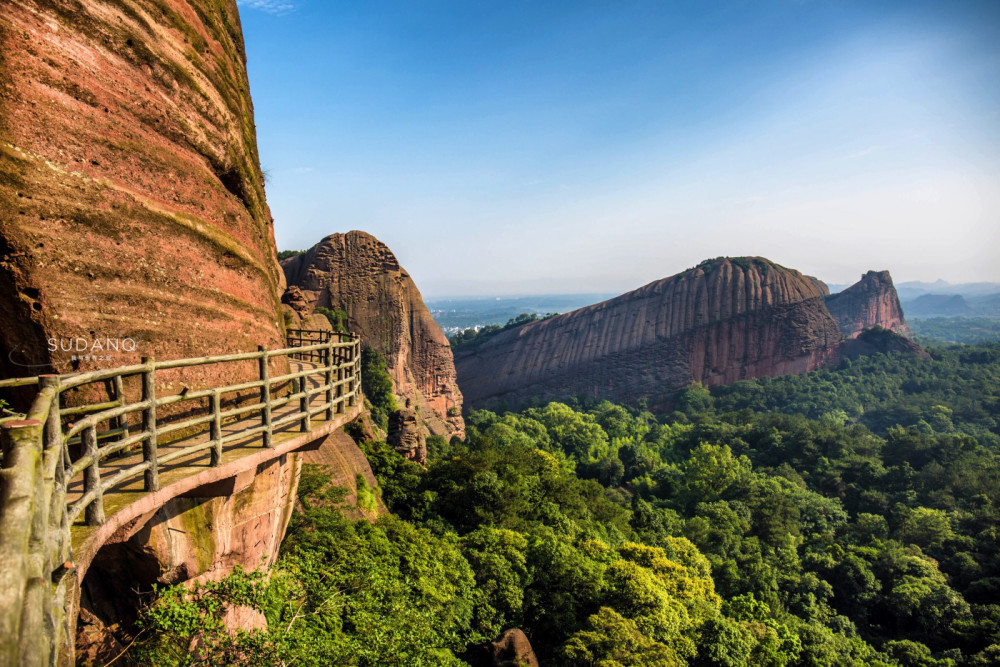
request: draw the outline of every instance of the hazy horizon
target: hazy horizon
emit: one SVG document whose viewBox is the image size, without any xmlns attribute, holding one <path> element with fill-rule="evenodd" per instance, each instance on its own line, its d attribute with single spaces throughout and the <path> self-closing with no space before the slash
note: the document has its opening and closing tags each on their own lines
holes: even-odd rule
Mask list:
<svg viewBox="0 0 1000 667">
<path fill-rule="evenodd" d="M 1000 282 L 1000 41 L 1000 4 L 988 2 L 806 2 L 787 0 L 748 4 L 624 2 L 483 3 L 353 3 L 298 0 L 240 1 L 260 148 L 279 249 L 307 249 L 329 233 L 361 228 L 388 244 L 428 298 L 450 294 L 621 293 L 719 256 L 758 255 L 832 283 L 853 283 L 867 270 L 889 269 L 895 281 Z"/>
<path fill-rule="evenodd" d="M 424 301 L 428 304 L 451 300 L 455 301 L 464 300 L 514 300 L 526 298 L 549 297 L 571 297 L 594 296 L 604 300 L 609 299 L 642 287 L 647 283 L 623 290 L 623 292 L 593 292 L 589 291 L 567 292 L 499 292 L 428 294 L 421 290 Z M 981 281 L 966 283 L 959 283 L 948 281 L 936 281 L 932 280 L 922 281 L 894 281 L 894 286 L 908 286 L 918 283 L 932 286 L 935 282 L 942 282 L 951 287 L 985 284 L 995 285 L 1000 294 L 1000 281 Z M 823 280 L 832 291 L 839 291 L 854 284 L 856 281 L 849 283 L 838 283 Z"/>
</svg>

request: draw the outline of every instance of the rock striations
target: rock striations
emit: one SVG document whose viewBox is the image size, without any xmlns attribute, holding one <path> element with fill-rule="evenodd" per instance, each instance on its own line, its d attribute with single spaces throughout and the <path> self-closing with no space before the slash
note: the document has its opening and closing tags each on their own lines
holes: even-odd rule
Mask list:
<svg viewBox="0 0 1000 667">
<path fill-rule="evenodd" d="M 278 301 L 284 290 L 258 156 L 237 0 L 20 0 L 0 3 L 0 378 L 123 366 L 150 355 L 164 360 L 285 346 Z M 298 455 L 286 454 L 239 475 L 243 490 L 173 498 L 161 487 L 155 509 L 108 538 L 95 531 L 74 547 L 73 591 L 66 609 L 50 608 L 20 617 L 53 651 L 24 658 L 29 663 L 72 664 L 77 606 L 83 606 L 81 662 L 88 662 L 87 646 L 130 613 L 127 596 L 151 584 L 222 577 L 237 565 L 250 570 L 273 563 L 293 506 L 299 473 Z M 229 384 L 258 377 L 255 364 L 206 365 L 157 373 L 157 392 Z M 124 390 L 138 398 L 138 377 L 128 379 Z M 116 650 L 100 659 L 113 662 L 121 655 Z"/>
<path fill-rule="evenodd" d="M 530 398 L 550 399 L 581 395 L 627 402 L 646 397 L 653 406 L 665 406 L 674 392 L 694 381 L 714 386 L 748 378 L 806 372 L 838 360 L 844 335 L 827 307 L 828 288 L 816 279 L 761 258 L 719 258 L 605 302 L 501 332 L 479 344 L 456 349 L 456 365 L 462 391 L 470 405 L 518 404 Z M 860 302 L 850 305 L 850 311 L 874 317 Z"/>
<path fill-rule="evenodd" d="M 256 349 L 257 344 L 280 345 L 278 301 L 283 288 L 257 152 L 254 121 L 236 0 L 109 0 L 102 2 L 54 2 L 26 0 L 0 3 L 0 322 L 0 374 L 11 376 L 72 370 L 71 357 L 79 350 L 50 352 L 49 339 L 133 339 L 136 349 L 82 360 L 82 370 L 128 364 L 145 355 L 174 358 Z M 189 379 L 194 385 L 215 380 L 213 368 L 204 368 Z"/>
<path fill-rule="evenodd" d="M 464 426 L 461 415 L 462 395 L 458 387 L 451 349 L 445 336 L 428 311 L 415 284 L 387 246 L 371 235 L 357 230 L 343 234 L 332 234 L 303 254 L 284 260 L 282 264 L 289 287 L 287 302 L 301 314 L 304 302 L 309 310 L 322 307 L 344 310 L 349 315 L 349 329 L 360 334 L 364 345 L 370 345 L 386 357 L 396 393 L 403 401 L 401 407 L 413 409 L 431 434 L 448 436 L 463 433 Z"/>
<path fill-rule="evenodd" d="M 836 294 L 826 297 L 826 305 L 831 314 L 837 322 L 843 334 L 849 338 L 857 338 L 864 330 L 878 326 L 908 338 L 912 338 L 912 333 L 905 321 L 901 304 L 888 271 L 869 271 L 855 284 Z"/>
</svg>

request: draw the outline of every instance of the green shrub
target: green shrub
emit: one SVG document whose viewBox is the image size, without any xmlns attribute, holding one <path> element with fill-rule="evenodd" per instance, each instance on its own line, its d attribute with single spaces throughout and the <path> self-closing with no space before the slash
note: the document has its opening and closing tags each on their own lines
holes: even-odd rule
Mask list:
<svg viewBox="0 0 1000 667">
<path fill-rule="evenodd" d="M 348 333 L 349 331 L 347 326 L 348 322 L 348 315 L 344 310 L 338 309 L 331 309 L 324 307 L 319 307 L 314 311 L 326 317 L 335 331 L 343 333 Z"/>
<path fill-rule="evenodd" d="M 377 501 L 375 491 L 369 486 L 367 481 L 363 474 L 357 473 L 355 479 L 356 484 L 357 506 L 365 512 L 375 512 L 377 508 Z"/>
<path fill-rule="evenodd" d="M 376 349 L 366 346 L 362 351 L 362 387 L 366 397 L 371 404 L 371 419 L 383 429 L 388 429 L 388 415 L 398 409 L 393 392 L 393 386 L 392 379 L 387 370 L 387 364 L 385 359 Z"/>
</svg>

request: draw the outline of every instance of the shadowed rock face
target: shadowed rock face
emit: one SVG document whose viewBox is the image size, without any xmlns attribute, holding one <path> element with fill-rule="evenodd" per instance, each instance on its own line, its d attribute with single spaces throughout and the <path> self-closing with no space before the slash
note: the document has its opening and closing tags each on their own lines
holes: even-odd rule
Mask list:
<svg viewBox="0 0 1000 667">
<path fill-rule="evenodd" d="M 81 586 L 81 619 L 77 626 L 77 656 L 82 665 L 89 658 L 102 665 L 119 653 L 106 650 L 115 642 L 107 628 L 123 621 L 133 621 L 153 586 L 216 581 L 230 574 L 237 565 L 251 570 L 273 566 L 294 505 L 300 467 L 299 454 L 289 454 L 262 464 L 237 481 L 247 485 L 228 496 L 201 497 L 193 496 L 176 497 L 159 507 L 156 512 L 122 528 L 97 553 Z M 251 609 L 231 609 L 226 626 L 235 629 L 255 620 Z M 259 617 L 253 627 L 266 627 L 266 619 Z"/>
<path fill-rule="evenodd" d="M 901 305 L 890 275 L 888 271 L 870 271 L 863 275 L 860 281 L 839 293 L 826 297 L 826 306 L 837 322 L 843 334 L 849 338 L 855 338 L 864 330 L 878 326 L 908 338 L 912 338 L 912 333 L 905 321 Z"/>
<path fill-rule="evenodd" d="M 357 230 L 344 234 L 332 234 L 305 253 L 285 260 L 281 263 L 290 291 L 297 287 L 302 293 L 293 299 L 300 304 L 303 298 L 310 309 L 325 307 L 345 310 L 349 315 L 349 329 L 360 334 L 363 344 L 372 346 L 387 359 L 396 394 L 414 409 L 431 434 L 442 435 L 463 434 L 464 426 L 461 415 L 462 395 L 458 387 L 451 349 L 445 336 L 428 311 L 415 284 L 386 245 L 370 235 Z"/>
<path fill-rule="evenodd" d="M 138 342 L 134 353 L 120 350 L 97 362 L 83 361 L 80 369 L 123 365 L 149 354 L 163 359 L 252 350 L 259 344 L 281 345 L 277 303 L 283 287 L 275 253 L 271 216 L 265 201 L 236 0 L 144 0 L 64 1 L 27 0 L 0 3 L 0 339 L 0 377 L 71 371 L 70 352 L 48 351 L 48 338 L 132 338 Z M 182 379 L 196 385 L 230 379 L 231 369 L 202 367 Z"/>
<path fill-rule="evenodd" d="M 629 402 L 644 396 L 654 405 L 662 405 L 673 392 L 695 380 L 710 385 L 727 384 L 744 378 L 805 372 L 826 364 L 843 338 L 835 322 L 825 308 L 819 281 L 760 258 L 725 258 L 705 262 L 695 268 L 599 304 L 500 333 L 478 347 L 458 348 L 456 362 L 460 384 L 467 400 L 475 406 L 505 401 L 513 405 L 535 395 L 544 399 L 582 395 Z"/>
</svg>

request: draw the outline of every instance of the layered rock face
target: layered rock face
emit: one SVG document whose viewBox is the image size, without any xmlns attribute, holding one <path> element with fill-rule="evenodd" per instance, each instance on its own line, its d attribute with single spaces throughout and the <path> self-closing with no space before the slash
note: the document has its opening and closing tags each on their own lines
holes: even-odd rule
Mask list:
<svg viewBox="0 0 1000 667">
<path fill-rule="evenodd" d="M 825 364 L 842 338 L 836 323 L 826 310 L 819 281 L 760 258 L 725 258 L 705 262 L 697 267 L 596 305 L 503 332 L 479 345 L 457 350 L 456 361 L 460 384 L 468 402 L 476 406 L 506 402 L 513 405 L 533 396 L 545 399 L 582 395 L 629 402 L 645 396 L 654 405 L 663 404 L 673 392 L 695 380 L 710 385 L 727 384 L 744 378 L 810 371 Z"/>
<path fill-rule="evenodd" d="M 0 377 L 112 367 L 138 362 L 143 355 L 165 360 L 284 346 L 278 301 L 284 289 L 259 163 L 237 0 L 20 0 L 0 3 Z M 294 499 L 298 469 L 293 456 L 250 474 L 246 489 L 229 496 L 175 499 L 167 503 L 140 531 L 106 547 L 136 556 L 133 560 L 97 559 L 93 579 L 114 583 L 116 567 L 133 577 L 175 582 L 201 576 L 223 576 L 236 564 L 251 570 L 274 560 Z M 234 383 L 258 377 L 250 363 L 201 366 L 157 374 L 157 393 Z M 104 606 L 99 591 L 93 594 L 95 616 L 126 617 L 130 610 Z M 76 617 L 74 601 L 66 615 L 71 626 Z M 124 390 L 138 396 L 138 378 Z M 72 646 L 59 649 L 71 663 Z"/>
<path fill-rule="evenodd" d="M 675 391 L 696 380 L 707 385 L 722 385 L 749 378 L 807 372 L 859 354 L 894 351 L 925 353 L 905 337 L 910 335 L 889 272 L 868 272 L 857 284 L 834 296 L 822 281 L 761 258 L 719 258 L 608 301 L 569 313 L 504 331 L 480 343 L 459 348 L 454 359 L 465 399 L 475 407 L 519 404 L 533 398 L 547 400 L 581 395 L 627 402 L 646 397 L 654 407 L 666 407 Z"/>
<path fill-rule="evenodd" d="M 123 365 L 151 355 L 161 359 L 219 354 L 282 344 L 277 308 L 283 287 L 257 153 L 253 114 L 236 0 L 120 0 L 57 2 L 26 0 L 0 3 L 0 324 L 0 377 Z M 228 380 L 229 368 L 202 367 L 176 379 L 193 386 Z M 95 359 L 70 363 L 81 343 L 110 339 L 119 341 L 119 350 L 103 350 Z M 74 350 L 59 349 L 66 340 L 75 341 Z"/>
<path fill-rule="evenodd" d="M 888 271 L 870 271 L 863 275 L 860 281 L 839 293 L 825 297 L 828 310 L 837 322 L 843 334 L 849 338 L 855 338 L 863 331 L 877 326 L 908 338 L 912 338 L 912 333 L 905 321 L 903 311 L 891 277 Z"/>
<path fill-rule="evenodd" d="M 422 464 L 426 464 L 427 454 L 426 439 L 420 429 L 417 415 L 411 410 L 405 408 L 396 411 L 389 416 L 388 432 L 387 436 L 388 442 L 392 444 L 396 450 L 400 452 L 407 458 Z"/>
<path fill-rule="evenodd" d="M 445 336 L 428 311 L 415 284 L 386 245 L 370 235 L 357 230 L 343 234 L 332 234 L 305 253 L 285 260 L 281 263 L 290 291 L 288 302 L 294 307 L 304 301 L 310 310 L 321 307 L 344 310 L 349 316 L 349 328 L 361 336 L 363 344 L 372 346 L 386 358 L 396 394 L 413 410 L 432 435 L 463 435 L 464 427 L 461 415 L 462 395 L 458 387 L 451 349 Z"/>
<path fill-rule="evenodd" d="M 107 655 L 100 647 L 109 645 L 110 637 L 105 628 L 123 620 L 133 620 L 142 603 L 141 595 L 148 594 L 153 585 L 215 581 L 227 576 L 237 564 L 250 571 L 273 564 L 293 509 L 300 466 L 299 455 L 289 454 L 272 460 L 237 477 L 235 490 L 230 494 L 205 497 L 189 495 L 171 499 L 150 515 L 124 527 L 98 551 L 88 569 L 81 588 L 81 615 L 77 630 L 77 658 L 104 658 L 100 662 L 113 658 L 117 652 Z M 234 608 L 229 627 L 235 628 L 256 620 Z M 262 616 L 253 624 L 257 627 L 267 626 Z"/>
<path fill-rule="evenodd" d="M 389 513 L 380 496 L 376 496 L 376 506 L 374 512 L 365 513 L 363 508 L 358 507 L 358 476 L 362 476 L 370 489 L 377 489 L 378 483 L 367 459 L 352 437 L 341 429 L 326 438 L 317 449 L 303 452 L 300 457 L 304 464 L 315 464 L 325 466 L 333 485 L 344 489 L 348 492 L 344 499 L 346 504 L 340 511 L 350 519 L 365 519 L 372 520 Z"/>
</svg>

